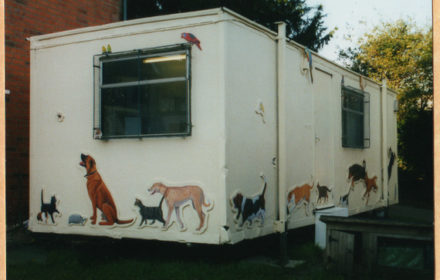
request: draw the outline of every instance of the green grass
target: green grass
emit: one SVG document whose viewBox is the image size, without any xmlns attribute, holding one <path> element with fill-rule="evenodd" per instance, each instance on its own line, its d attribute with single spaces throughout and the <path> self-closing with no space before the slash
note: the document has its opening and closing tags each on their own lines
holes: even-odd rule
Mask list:
<svg viewBox="0 0 440 280">
<path fill-rule="evenodd" d="M 289 258 L 299 260 L 304 260 L 305 263 L 293 269 L 283 268 L 254 260 L 255 255 L 267 259 L 277 260 L 279 249 L 278 237 L 274 235 L 240 243 L 235 245 L 219 246 L 199 245 L 187 246 L 182 244 L 153 241 L 131 240 L 114 240 L 103 238 L 86 238 L 75 236 L 43 235 L 38 237 L 27 232 L 27 242 L 8 240 L 7 255 L 7 279 L 42 279 L 46 280 L 57 279 L 104 279 L 108 280 L 117 279 L 129 280 L 134 279 L 178 279 L 185 280 L 210 279 L 214 280 L 221 279 L 238 279 L 242 280 L 271 279 L 281 280 L 286 279 L 344 279 L 341 275 L 331 270 L 326 269 L 323 260 L 323 252 L 313 244 L 313 232 L 309 230 L 296 232 L 289 236 L 288 248 Z"/>
</svg>

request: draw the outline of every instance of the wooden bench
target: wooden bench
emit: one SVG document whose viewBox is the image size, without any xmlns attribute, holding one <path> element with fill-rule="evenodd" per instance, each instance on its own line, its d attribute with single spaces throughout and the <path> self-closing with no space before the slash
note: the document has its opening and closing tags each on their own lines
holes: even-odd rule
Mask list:
<svg viewBox="0 0 440 280">
<path fill-rule="evenodd" d="M 373 269 L 376 263 L 378 248 L 378 239 L 382 237 L 411 240 L 433 241 L 433 224 L 413 223 L 389 220 L 326 216 L 321 216 L 319 219 L 327 225 L 326 237 L 327 239 L 327 245 L 325 251 L 327 262 L 334 263 L 339 270 L 352 276 L 354 270 L 369 271 Z"/>
</svg>

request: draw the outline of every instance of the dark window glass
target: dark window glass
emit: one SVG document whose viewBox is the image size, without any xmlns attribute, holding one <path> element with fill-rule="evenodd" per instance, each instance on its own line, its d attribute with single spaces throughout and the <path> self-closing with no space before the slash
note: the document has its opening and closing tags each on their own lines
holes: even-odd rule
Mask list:
<svg viewBox="0 0 440 280">
<path fill-rule="evenodd" d="M 370 126 L 365 126 L 366 114 L 366 109 L 370 108 L 366 105 L 365 94 L 356 90 L 347 87 L 343 87 L 342 92 L 342 143 L 343 147 L 360 148 L 366 148 L 369 144 L 369 139 L 365 136 L 369 136 L 369 132 L 365 130 Z"/>
<path fill-rule="evenodd" d="M 122 87 L 120 88 L 111 88 L 102 90 L 102 126 L 103 136 L 140 135 L 139 122 L 139 96 L 137 87 Z"/>
<path fill-rule="evenodd" d="M 163 48 L 151 51 L 153 56 L 148 54 L 149 50 L 107 55 L 101 57 L 100 73 L 101 80 L 99 89 L 100 96 L 97 103 L 99 109 L 94 111 L 99 113 L 99 127 L 102 132 L 102 138 L 122 137 L 165 136 L 175 135 L 180 136 L 190 135 L 191 127 L 190 123 L 189 88 L 189 50 L 181 46 L 180 50 L 175 47 L 170 52 L 164 52 Z"/>
<path fill-rule="evenodd" d="M 186 54 L 175 54 L 175 55 L 146 58 L 142 58 L 141 71 L 141 80 L 152 80 L 156 79 L 169 78 L 184 77 L 186 73 Z M 169 61 L 165 59 L 174 59 Z"/>
<path fill-rule="evenodd" d="M 105 84 L 121 83 L 128 82 L 133 82 L 138 81 L 139 77 L 138 70 L 138 59 L 134 58 L 133 59 L 116 61 L 111 61 L 103 62 L 102 67 L 102 83 Z"/>
<path fill-rule="evenodd" d="M 186 82 L 177 82 L 158 84 L 146 85 L 141 88 L 141 112 L 142 128 L 141 133 L 145 134 L 180 133 L 184 133 L 188 128 L 188 121 L 187 119 L 188 111 L 186 91 Z"/>
</svg>

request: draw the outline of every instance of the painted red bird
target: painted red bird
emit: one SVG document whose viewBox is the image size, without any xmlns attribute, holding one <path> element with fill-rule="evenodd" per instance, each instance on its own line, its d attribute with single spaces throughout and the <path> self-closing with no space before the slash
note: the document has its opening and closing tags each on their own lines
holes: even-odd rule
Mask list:
<svg viewBox="0 0 440 280">
<path fill-rule="evenodd" d="M 182 33 L 181 35 L 181 39 L 182 38 L 191 43 L 196 45 L 201 51 L 203 49 L 201 48 L 199 39 L 196 38 L 193 34 L 189 33 Z"/>
</svg>

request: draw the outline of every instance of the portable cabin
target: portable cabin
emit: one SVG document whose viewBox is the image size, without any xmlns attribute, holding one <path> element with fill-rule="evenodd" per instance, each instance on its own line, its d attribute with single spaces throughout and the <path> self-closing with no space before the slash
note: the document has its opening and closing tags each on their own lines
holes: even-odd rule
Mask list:
<svg viewBox="0 0 440 280">
<path fill-rule="evenodd" d="M 133 20 L 31 37 L 30 208 L 29 229 L 35 232 L 43 232 L 216 244 L 232 243 L 313 224 L 316 210 L 332 207 L 346 207 L 350 215 L 398 203 L 397 160 L 396 94 L 386 87 L 340 66 L 287 39 L 284 24 L 280 22 L 277 33 L 225 8 L 207 10 Z"/>
</svg>

